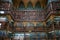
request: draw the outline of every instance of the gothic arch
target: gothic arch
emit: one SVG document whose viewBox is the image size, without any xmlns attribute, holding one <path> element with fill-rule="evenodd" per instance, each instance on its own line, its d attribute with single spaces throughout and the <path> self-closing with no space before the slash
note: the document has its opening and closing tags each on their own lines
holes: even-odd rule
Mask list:
<svg viewBox="0 0 60 40">
<path fill-rule="evenodd" d="M 24 3 L 23 2 L 22 0 L 19 5 L 19 9 L 24 9 L 25 7 Z"/>
<path fill-rule="evenodd" d="M 33 6 L 31 2 L 29 1 L 27 5 L 27 9 L 33 9 Z"/>
<path fill-rule="evenodd" d="M 35 5 L 35 9 L 40 9 L 41 7 L 41 5 L 39 1 L 37 1 L 37 3 Z"/>
</svg>

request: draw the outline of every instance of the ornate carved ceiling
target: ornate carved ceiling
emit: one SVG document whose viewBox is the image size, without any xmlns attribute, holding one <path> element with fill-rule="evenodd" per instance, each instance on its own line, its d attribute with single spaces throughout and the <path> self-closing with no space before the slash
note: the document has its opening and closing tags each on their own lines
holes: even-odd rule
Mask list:
<svg viewBox="0 0 60 40">
<path fill-rule="evenodd" d="M 39 1 L 42 8 L 46 6 L 47 0 L 12 0 L 13 2 L 14 7 L 19 7 L 19 5 L 21 1 L 24 3 L 25 7 L 27 7 L 28 3 L 31 2 L 34 8 L 35 6 L 35 4 Z"/>
</svg>

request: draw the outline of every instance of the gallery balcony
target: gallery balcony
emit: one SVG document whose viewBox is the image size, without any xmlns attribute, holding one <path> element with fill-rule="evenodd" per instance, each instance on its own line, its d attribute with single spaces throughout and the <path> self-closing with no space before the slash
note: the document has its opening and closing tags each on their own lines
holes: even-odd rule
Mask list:
<svg viewBox="0 0 60 40">
<path fill-rule="evenodd" d="M 55 14 L 59 15 L 60 13 L 60 1 L 56 2 L 58 1 L 54 2 L 55 1 L 51 2 L 52 3 L 48 4 L 45 12 L 45 18 L 47 18 L 51 15 L 57 15 Z"/>
</svg>

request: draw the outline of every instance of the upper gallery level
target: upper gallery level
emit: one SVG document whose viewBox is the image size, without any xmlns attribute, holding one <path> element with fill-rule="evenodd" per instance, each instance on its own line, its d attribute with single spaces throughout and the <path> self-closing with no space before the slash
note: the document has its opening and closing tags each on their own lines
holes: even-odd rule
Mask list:
<svg viewBox="0 0 60 40">
<path fill-rule="evenodd" d="M 0 14 L 6 14 L 6 13 L 11 15 L 13 18 L 13 19 L 18 20 L 37 20 L 41 21 L 45 19 L 46 19 L 46 17 L 50 14 L 54 12 L 52 11 L 58 12 L 56 11 L 60 9 L 60 0 L 18 0 L 20 1 L 16 0 L 1 0 L 0 5 L 0 11 L 3 11 L 5 12 L 3 13 L 0 12 Z"/>
</svg>

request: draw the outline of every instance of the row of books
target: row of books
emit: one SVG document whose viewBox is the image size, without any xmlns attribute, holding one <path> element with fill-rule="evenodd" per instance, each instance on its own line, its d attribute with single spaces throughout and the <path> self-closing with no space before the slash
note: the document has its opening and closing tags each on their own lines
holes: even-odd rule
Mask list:
<svg viewBox="0 0 60 40">
<path fill-rule="evenodd" d="M 3 10 L 10 10 L 11 8 L 11 4 L 7 2 L 2 2 L 0 5 L 0 9 Z"/>
<path fill-rule="evenodd" d="M 32 32 L 30 33 L 24 33 L 26 34 L 22 33 L 16 33 L 12 34 L 12 36 L 17 38 L 18 37 L 23 36 L 27 36 L 25 37 L 29 36 L 33 38 L 36 37 L 34 38 L 38 37 L 38 38 L 42 37 L 46 37 L 47 34 L 43 32 L 36 33 Z"/>
<path fill-rule="evenodd" d="M 52 6 L 54 10 L 60 10 L 60 2 L 54 2 Z"/>
<path fill-rule="evenodd" d="M 38 23 L 40 22 L 36 23 L 36 26 L 35 24 L 35 23 L 33 23 L 29 22 L 25 24 L 21 22 L 20 22 L 15 25 L 20 27 L 21 26 L 27 26 L 27 27 L 31 26 L 35 26 L 39 27 L 40 25 L 40 27 L 43 26 L 43 23 Z"/>
<path fill-rule="evenodd" d="M 23 12 L 13 12 L 12 11 L 11 16 L 12 14 L 14 19 L 25 20 L 42 20 L 44 16 L 42 16 L 44 15 L 39 12 L 36 12 L 31 11 L 29 12 L 30 11 L 26 12 L 21 11 Z"/>
</svg>

